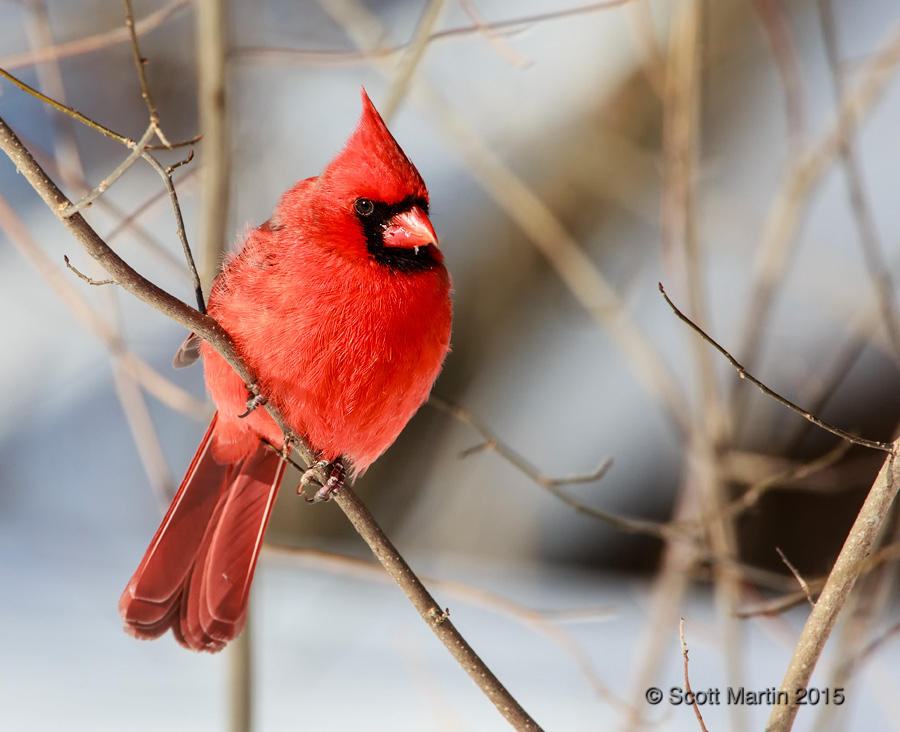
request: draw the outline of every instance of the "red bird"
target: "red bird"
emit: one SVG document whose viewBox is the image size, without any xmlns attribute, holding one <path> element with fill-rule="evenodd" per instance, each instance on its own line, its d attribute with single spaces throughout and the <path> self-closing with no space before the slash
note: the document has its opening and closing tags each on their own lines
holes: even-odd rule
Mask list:
<svg viewBox="0 0 900 732">
<path fill-rule="evenodd" d="M 319 177 L 304 180 L 285 193 L 269 220 L 248 234 L 241 250 L 228 259 L 210 291 L 208 311 L 233 338 L 239 356 L 257 376 L 258 392 L 276 405 L 293 429 L 317 451 L 329 477 L 315 498 L 326 499 L 343 483 L 345 459 L 356 476 L 364 472 L 391 444 L 428 395 L 449 348 L 451 325 L 450 281 L 428 214 L 428 191 L 363 90 L 361 120 L 344 148 Z M 241 632 L 245 621 L 249 591 L 267 522 L 286 464 L 278 450 L 285 438 L 265 409 L 248 410 L 248 386 L 212 348 L 192 334 L 176 356 L 175 366 L 184 366 L 203 356 L 207 388 L 218 408 L 171 506 L 118 604 L 127 632 L 141 639 L 157 638 L 171 628 L 179 643 L 193 650 L 217 651 Z"/>
</svg>

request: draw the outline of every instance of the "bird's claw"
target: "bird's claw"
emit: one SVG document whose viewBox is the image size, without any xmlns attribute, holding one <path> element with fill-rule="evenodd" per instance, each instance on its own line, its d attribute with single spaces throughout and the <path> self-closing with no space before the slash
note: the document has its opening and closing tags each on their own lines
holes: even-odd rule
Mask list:
<svg viewBox="0 0 900 732">
<path fill-rule="evenodd" d="M 248 398 L 246 402 L 246 411 L 237 417 L 241 419 L 248 417 L 256 408 L 265 405 L 269 399 L 259 392 L 259 384 L 255 383 L 245 385 L 248 392 Z"/>
<path fill-rule="evenodd" d="M 330 500 L 343 486 L 346 475 L 346 470 L 342 457 L 332 462 L 320 460 L 305 470 L 301 478 L 298 490 L 298 495 L 304 495 L 305 500 L 309 503 L 316 503 Z M 321 486 L 312 497 L 305 495 L 305 488 L 308 484 Z"/>
</svg>

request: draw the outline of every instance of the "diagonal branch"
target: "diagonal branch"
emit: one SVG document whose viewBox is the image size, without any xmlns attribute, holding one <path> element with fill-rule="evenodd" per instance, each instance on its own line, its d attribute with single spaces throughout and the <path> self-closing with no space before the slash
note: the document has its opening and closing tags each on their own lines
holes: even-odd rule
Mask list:
<svg viewBox="0 0 900 732">
<path fill-rule="evenodd" d="M 866 559 L 872 549 L 900 485 L 900 470 L 892 452 L 887 457 L 850 531 L 822 592 L 807 620 L 780 688 L 788 693 L 787 699 L 794 701 L 796 689 L 806 688 L 836 621 L 857 579 L 864 569 Z M 790 730 L 800 707 L 795 703 L 773 705 L 766 727 L 766 732 L 786 732 Z M 893 444 L 895 451 L 900 445 L 899 441 Z"/>
<path fill-rule="evenodd" d="M 196 310 L 140 275 L 115 253 L 78 212 L 68 217 L 65 213 L 71 203 L 35 160 L 6 122 L 0 117 L 0 147 L 69 232 L 89 254 L 109 273 L 119 286 L 160 312 L 179 323 L 205 340 L 225 359 L 247 384 L 256 382 L 254 373 L 236 356 L 233 340 L 213 318 Z M 287 437 L 293 438 L 305 462 L 312 463 L 315 455 L 295 435 L 275 408 L 270 404 L 265 406 Z"/>
<path fill-rule="evenodd" d="M 894 449 L 892 443 L 870 440 L 859 437 L 827 423 L 775 392 L 751 374 L 724 348 L 675 306 L 660 282 L 659 289 L 668 304 L 678 318 L 684 322 L 722 354 L 737 371 L 740 378 L 748 381 L 755 385 L 764 393 L 806 419 L 813 424 L 840 437 L 848 442 L 862 446 L 891 453 Z"/>
</svg>

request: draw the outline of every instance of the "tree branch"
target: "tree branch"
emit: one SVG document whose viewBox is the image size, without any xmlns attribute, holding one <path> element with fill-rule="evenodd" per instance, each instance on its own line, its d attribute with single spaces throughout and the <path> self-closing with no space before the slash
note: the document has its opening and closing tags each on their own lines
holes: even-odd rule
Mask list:
<svg viewBox="0 0 900 732">
<path fill-rule="evenodd" d="M 795 690 L 807 687 L 816 665 L 838 617 L 857 579 L 864 569 L 865 563 L 900 486 L 900 473 L 893 452 L 886 459 L 848 535 L 821 594 L 807 620 L 780 688 L 788 693 L 789 703 L 772 706 L 765 732 L 786 732 L 790 730 L 800 707 L 796 703 Z M 900 445 L 899 441 L 894 443 L 895 451 Z"/>
<path fill-rule="evenodd" d="M 352 489 L 345 485 L 333 498 L 385 568 L 401 588 L 426 623 L 466 672 L 516 730 L 541 731 L 540 727 L 515 700 L 449 620 L 447 611 L 442 610 L 382 530 L 371 514 Z"/>
</svg>

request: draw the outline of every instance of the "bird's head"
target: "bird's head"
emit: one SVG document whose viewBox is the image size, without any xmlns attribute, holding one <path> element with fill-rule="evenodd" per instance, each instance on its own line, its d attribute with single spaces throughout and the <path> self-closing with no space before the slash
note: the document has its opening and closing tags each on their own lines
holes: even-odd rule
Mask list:
<svg viewBox="0 0 900 732">
<path fill-rule="evenodd" d="M 363 89 L 361 93 L 363 110 L 359 123 L 342 150 L 304 192 L 311 197 L 308 204 L 313 220 L 305 223 L 316 230 L 318 239 L 336 253 L 352 258 L 363 257 L 380 265 L 402 272 L 422 271 L 439 265 L 443 258 L 437 247 L 437 237 L 428 215 L 429 207 L 428 191 L 420 175 L 399 146 Z"/>
</svg>

